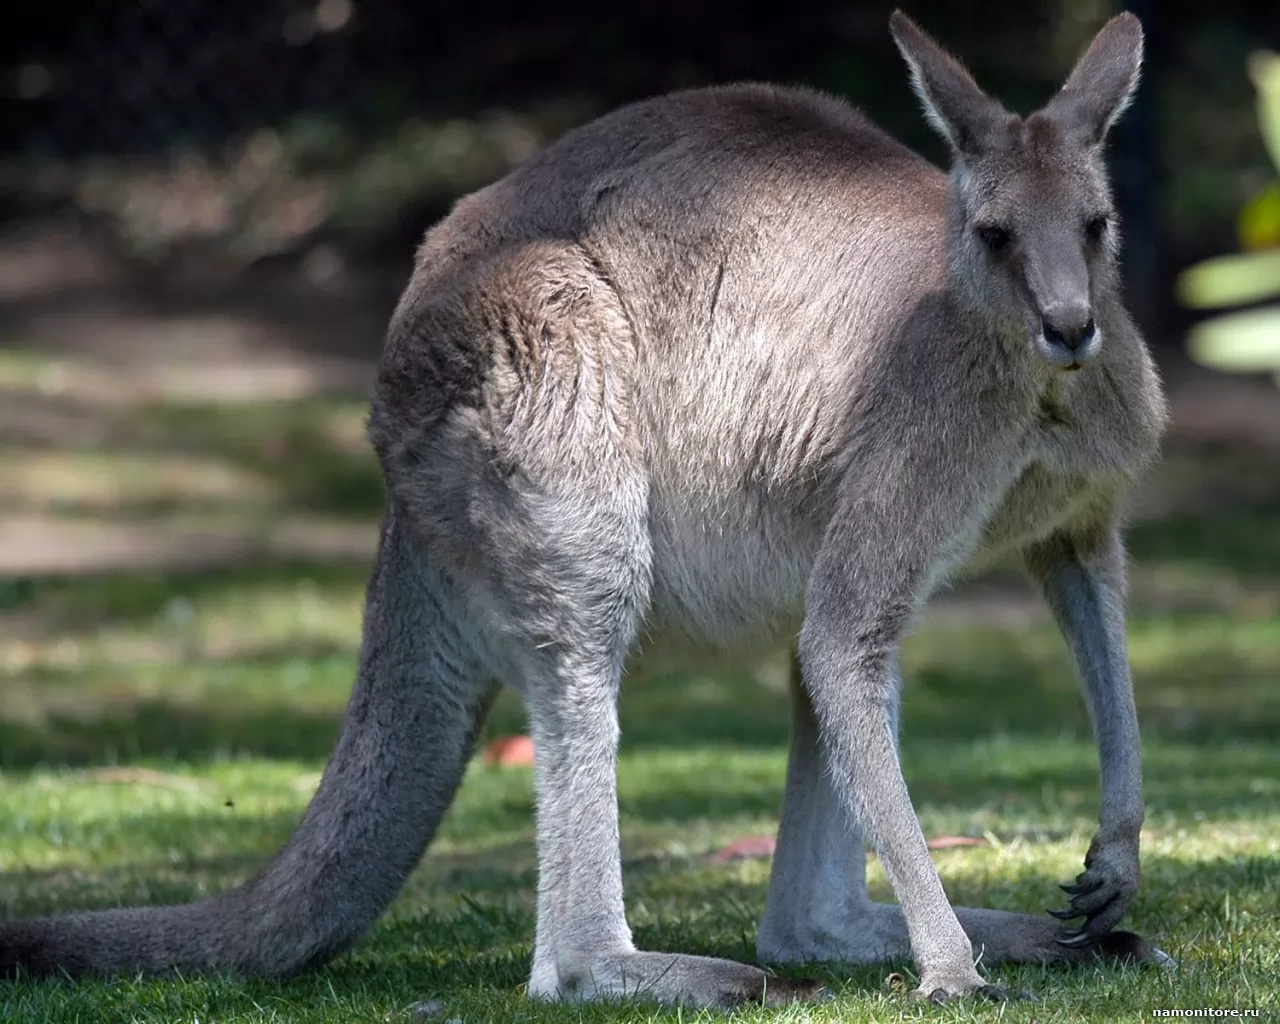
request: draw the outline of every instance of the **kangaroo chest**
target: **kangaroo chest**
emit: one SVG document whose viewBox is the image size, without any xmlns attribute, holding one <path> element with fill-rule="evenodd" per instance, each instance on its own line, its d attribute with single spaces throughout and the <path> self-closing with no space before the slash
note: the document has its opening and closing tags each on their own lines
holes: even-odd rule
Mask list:
<svg viewBox="0 0 1280 1024">
<path fill-rule="evenodd" d="M 979 571 L 995 560 L 1063 528 L 1083 515 L 1105 495 L 1122 489 L 1131 472 L 1130 462 L 1113 449 L 1102 450 L 1071 423 L 1054 418 L 1042 418 L 1029 428 L 1019 449 L 1012 454 L 1003 475 L 1003 485 L 993 489 L 996 498 L 983 516 L 966 567 Z"/>
<path fill-rule="evenodd" d="M 1017 477 L 983 523 L 977 544 L 967 566 L 972 569 L 985 568 L 990 562 L 1060 529 L 1079 516 L 1097 496 L 1098 490 L 1095 482 L 1085 475 L 1063 475 L 1055 473 L 1042 462 L 1031 462 Z"/>
</svg>

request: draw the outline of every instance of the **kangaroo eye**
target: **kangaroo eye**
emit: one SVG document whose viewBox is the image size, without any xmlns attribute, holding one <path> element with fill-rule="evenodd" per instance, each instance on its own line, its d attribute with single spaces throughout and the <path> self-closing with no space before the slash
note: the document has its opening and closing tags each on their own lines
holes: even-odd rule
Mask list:
<svg viewBox="0 0 1280 1024">
<path fill-rule="evenodd" d="M 1086 223 L 1085 231 L 1088 238 L 1095 241 L 1100 239 L 1106 231 L 1110 223 L 1110 218 L 1106 215 L 1098 215 L 1090 218 Z"/>
<path fill-rule="evenodd" d="M 1008 248 L 1012 241 L 1012 233 L 1007 229 L 997 225 L 982 225 L 977 228 L 977 233 L 988 249 L 994 253 L 998 253 Z"/>
</svg>

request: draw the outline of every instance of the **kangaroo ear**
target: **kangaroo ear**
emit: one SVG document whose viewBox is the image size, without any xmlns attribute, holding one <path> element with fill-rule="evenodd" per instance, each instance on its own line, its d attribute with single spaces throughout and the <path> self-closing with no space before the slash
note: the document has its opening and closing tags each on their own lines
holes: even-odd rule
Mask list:
<svg viewBox="0 0 1280 1024">
<path fill-rule="evenodd" d="M 1011 116 L 1000 104 L 982 91 L 965 68 L 900 10 L 895 10 L 890 17 L 890 29 L 896 44 L 910 70 L 912 85 L 922 104 L 926 117 L 958 156 L 975 155 L 979 153 L 997 125 Z"/>
<path fill-rule="evenodd" d="M 1095 147 L 1103 142 L 1108 132 L 1130 103 L 1138 85 L 1143 55 L 1143 32 L 1139 18 L 1127 11 L 1114 17 L 1103 26 L 1079 60 L 1061 90 L 1044 110 L 1062 125 L 1072 139 L 1082 146 Z"/>
</svg>

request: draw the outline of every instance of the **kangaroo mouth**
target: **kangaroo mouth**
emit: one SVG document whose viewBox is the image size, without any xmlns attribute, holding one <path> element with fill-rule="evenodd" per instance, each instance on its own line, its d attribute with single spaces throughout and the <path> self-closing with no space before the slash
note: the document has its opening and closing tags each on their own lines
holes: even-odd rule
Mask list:
<svg viewBox="0 0 1280 1024">
<path fill-rule="evenodd" d="M 1055 339 L 1048 338 L 1042 333 L 1035 336 L 1034 347 L 1043 358 L 1056 368 L 1069 372 L 1077 372 L 1096 357 L 1101 347 L 1101 331 L 1095 331 L 1084 343 L 1076 347 L 1069 346 Z"/>
</svg>

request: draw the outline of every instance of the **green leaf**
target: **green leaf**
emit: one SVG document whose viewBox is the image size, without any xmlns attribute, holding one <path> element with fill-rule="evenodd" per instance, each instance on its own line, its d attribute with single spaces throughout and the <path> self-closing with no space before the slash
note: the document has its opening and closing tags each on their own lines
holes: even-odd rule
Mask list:
<svg viewBox="0 0 1280 1024">
<path fill-rule="evenodd" d="M 1264 250 L 1280 246 L 1280 180 L 1270 184 L 1250 200 L 1241 211 L 1237 223 L 1237 232 L 1242 248 L 1247 251 Z"/>
<path fill-rule="evenodd" d="M 1274 163 L 1280 169 L 1280 56 L 1268 51 L 1262 51 L 1251 55 L 1248 64 L 1248 72 L 1258 92 L 1259 115 L 1261 134 Z"/>
<path fill-rule="evenodd" d="M 1262 372 L 1280 369 L 1280 306 L 1269 307 L 1224 315 L 1207 320 L 1192 329 L 1189 339 L 1190 354 L 1194 360 L 1209 367 L 1230 372 Z"/>
<path fill-rule="evenodd" d="M 1242 304 L 1260 300 L 1280 293 L 1280 250 L 1269 250 L 1256 253 L 1235 254 L 1212 258 L 1191 266 L 1179 276 L 1177 284 L 1178 295 L 1183 304 L 1193 308 L 1209 308 Z"/>
</svg>

